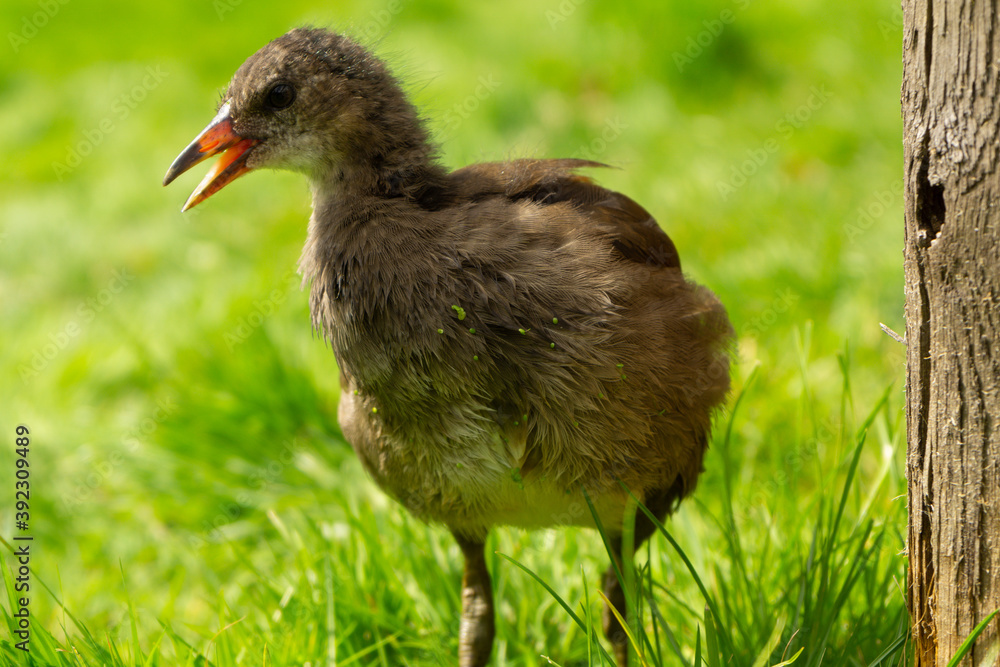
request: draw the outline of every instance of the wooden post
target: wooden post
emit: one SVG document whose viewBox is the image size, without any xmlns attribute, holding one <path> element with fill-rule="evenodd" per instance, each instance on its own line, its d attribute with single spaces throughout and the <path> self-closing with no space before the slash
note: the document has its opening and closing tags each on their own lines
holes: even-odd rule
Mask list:
<svg viewBox="0 0 1000 667">
<path fill-rule="evenodd" d="M 944 667 L 978 622 L 1000 606 L 1000 172 L 1000 9 L 996 0 L 903 0 L 904 22 L 902 105 L 905 164 L 905 267 L 907 339 L 907 412 L 909 511 L 909 603 L 918 667 Z M 1000 621 L 993 620 L 962 666 L 1000 667 Z"/>
</svg>

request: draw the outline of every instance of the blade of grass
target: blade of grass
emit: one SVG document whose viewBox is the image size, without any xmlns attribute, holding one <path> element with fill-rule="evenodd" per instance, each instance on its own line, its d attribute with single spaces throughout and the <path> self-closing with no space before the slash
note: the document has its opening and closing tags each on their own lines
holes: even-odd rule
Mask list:
<svg viewBox="0 0 1000 667">
<path fill-rule="evenodd" d="M 640 606 L 636 615 L 636 623 L 640 641 L 647 648 L 646 659 L 652 663 L 653 667 L 662 667 L 662 649 L 660 645 L 659 632 L 654 618 L 651 623 L 653 632 L 652 640 L 646 630 L 646 624 L 643 620 L 645 616 L 644 605 L 648 603 L 651 612 L 655 602 L 650 594 L 651 588 L 645 586 L 644 582 L 651 581 L 652 575 L 648 556 L 649 552 L 647 543 L 647 562 L 637 570 L 637 576 L 638 583 L 637 590 L 637 598 Z"/>
<path fill-rule="evenodd" d="M 596 526 L 597 531 L 601 537 L 610 560 L 611 565 L 620 584 L 622 585 L 626 600 L 627 608 L 633 605 L 633 598 L 632 593 L 625 585 L 625 577 L 621 569 L 619 562 L 620 555 L 616 554 L 614 549 L 601 522 L 595 507 L 590 497 L 585 488 L 581 487 L 582 492 Z M 626 488 L 629 494 L 636 504 L 642 505 L 631 491 Z"/>
<path fill-rule="evenodd" d="M 636 577 L 634 559 L 634 532 L 636 512 L 636 503 L 630 498 L 626 500 L 626 505 L 623 515 L 623 528 L 621 538 L 621 551 L 622 567 L 624 578 L 620 583 L 626 593 L 626 612 L 627 620 L 621 620 L 623 628 L 629 628 L 629 622 L 636 628 L 636 633 L 643 633 L 643 626 L 638 621 L 641 617 L 641 599 L 640 591 L 636 591 Z M 631 635 L 630 631 L 626 629 L 626 633 L 633 642 L 633 646 L 637 654 L 641 654 L 641 645 L 635 642 Z M 619 616 L 617 610 L 613 610 L 614 615 Z"/>
<path fill-rule="evenodd" d="M 661 626 L 671 648 L 674 653 L 685 667 L 692 667 L 692 663 L 688 662 L 681 650 L 678 642 L 662 614 L 650 590 L 649 597 L 650 609 L 654 619 L 654 627 Z M 657 654 L 662 655 L 661 649 L 657 645 Z M 693 666 L 698 667 L 697 660 Z"/>
<path fill-rule="evenodd" d="M 336 627 L 334 589 L 331 557 L 327 552 L 324 562 L 324 569 L 325 589 L 327 601 L 326 612 L 327 665 L 330 667 L 337 667 L 336 638 L 337 627 Z"/>
<path fill-rule="evenodd" d="M 897 637 L 887 648 L 868 665 L 868 667 L 877 667 L 894 656 L 899 649 L 904 646 L 909 636 L 909 632 L 907 632 Z"/>
<path fill-rule="evenodd" d="M 134 605 L 128 590 L 127 582 L 125 576 L 123 563 L 119 559 L 119 566 L 123 588 L 125 592 L 128 608 L 133 649 L 133 663 L 138 664 L 142 657 L 140 646 L 139 639 L 136 615 Z"/>
<path fill-rule="evenodd" d="M 678 554 L 691 574 L 714 618 L 721 624 L 721 619 L 716 602 L 709 593 L 707 589 L 690 560 L 684 551 L 655 515 L 651 512 L 640 502 L 635 497 L 629 489 L 622 484 L 623 488 L 636 500 L 638 508 L 645 514 Z M 721 635 L 726 641 L 725 649 L 727 653 L 735 653 L 730 638 L 726 635 Z"/>
<path fill-rule="evenodd" d="M 645 659 L 634 634 L 628 624 L 611 602 L 602 591 L 598 591 L 601 597 L 610 611 L 618 621 L 629 640 L 629 642 L 633 648 L 638 659 L 644 667 L 649 667 Z"/>
<path fill-rule="evenodd" d="M 342 661 L 338 663 L 338 667 L 346 667 L 350 665 L 371 653 L 376 652 L 382 647 L 394 641 L 400 635 L 398 633 L 382 638 L 352 655 L 347 657 Z"/>
<path fill-rule="evenodd" d="M 794 663 L 797 659 L 803 652 L 806 649 L 800 648 L 791 658 L 782 662 L 772 666 L 773 667 L 786 667 Z"/>
<path fill-rule="evenodd" d="M 594 638 L 592 630 L 593 626 L 592 611 L 590 603 L 588 579 L 582 565 L 581 567 L 581 578 L 583 583 L 584 603 L 583 609 L 586 620 L 587 654 L 587 663 L 588 667 L 593 665 L 593 646 Z"/>
<path fill-rule="evenodd" d="M 974 628 L 972 632 L 962 643 L 952 658 L 948 662 L 947 667 L 957 667 L 963 658 L 968 654 L 976 640 L 985 630 L 991 621 L 997 616 L 1000 609 L 994 611 L 987 616 Z"/>
<path fill-rule="evenodd" d="M 778 620 L 764 647 L 758 654 L 751 667 L 766 667 L 773 652 L 781 638 L 786 622 L 786 618 L 782 615 Z"/>
<path fill-rule="evenodd" d="M 830 535 L 831 540 L 836 538 L 855 474 L 857 469 L 864 443 L 866 442 L 868 431 L 880 411 L 884 408 L 888 401 L 892 386 L 891 384 L 884 392 L 858 431 L 855 448 L 846 478 L 835 518 L 831 526 Z"/>
<path fill-rule="evenodd" d="M 161 631 L 153 645 L 142 667 L 153 667 L 156 663 L 156 659 L 158 655 L 159 648 L 163 640 L 166 636 L 166 632 Z"/>
<path fill-rule="evenodd" d="M 711 610 L 706 605 L 704 617 L 706 640 L 706 649 L 708 653 L 708 658 L 707 662 L 710 667 L 721 667 L 724 661 L 719 650 L 716 632 L 716 622 L 712 615 Z"/>
<path fill-rule="evenodd" d="M 736 553 L 741 554 L 742 550 L 739 540 L 739 533 L 736 529 L 735 516 L 733 509 L 732 481 L 734 474 L 732 468 L 731 448 L 730 448 L 736 416 L 744 397 L 755 380 L 761 363 L 756 362 L 748 374 L 747 378 L 735 399 L 729 417 L 720 449 L 723 456 L 723 475 L 724 503 L 729 530 L 727 534 L 731 535 L 735 546 Z"/>
<path fill-rule="evenodd" d="M 509 556 L 500 552 L 496 552 L 498 556 L 508 561 L 526 573 L 545 589 L 569 615 L 582 631 L 586 632 L 587 628 L 581 619 L 563 599 L 543 580 L 534 572 L 516 560 Z M 615 663 L 602 645 L 598 644 L 601 653 L 613 664 Z"/>
</svg>

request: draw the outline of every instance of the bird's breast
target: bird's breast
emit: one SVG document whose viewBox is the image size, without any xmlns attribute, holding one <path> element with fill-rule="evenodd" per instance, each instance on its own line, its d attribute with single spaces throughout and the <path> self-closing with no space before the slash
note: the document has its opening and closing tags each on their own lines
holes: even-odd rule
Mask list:
<svg viewBox="0 0 1000 667">
<path fill-rule="evenodd" d="M 399 428 L 393 415 L 374 405 L 372 400 L 348 386 L 341 397 L 339 417 L 344 434 L 353 445 L 363 465 L 377 484 L 416 516 L 424 520 L 443 523 L 452 529 L 472 535 L 483 533 L 494 525 L 507 525 L 529 528 L 563 525 L 593 526 L 593 516 L 582 493 L 586 488 L 603 523 L 607 524 L 620 518 L 626 495 L 611 479 L 591 480 L 591 484 L 568 484 L 554 471 L 524 470 L 525 442 L 506 437 L 498 424 L 475 410 L 463 411 L 460 405 L 452 405 L 446 421 L 430 420 L 435 428 Z"/>
</svg>

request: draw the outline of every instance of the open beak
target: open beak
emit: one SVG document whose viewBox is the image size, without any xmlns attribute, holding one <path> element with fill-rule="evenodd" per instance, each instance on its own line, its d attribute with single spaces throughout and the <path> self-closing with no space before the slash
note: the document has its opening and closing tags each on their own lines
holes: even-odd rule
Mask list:
<svg viewBox="0 0 1000 667">
<path fill-rule="evenodd" d="M 229 183 L 250 170 L 245 164 L 251 150 L 260 141 L 239 136 L 233 131 L 231 118 L 229 114 L 230 105 L 228 101 L 222 106 L 213 120 L 177 157 L 168 169 L 163 182 L 164 186 L 195 165 L 219 153 L 224 153 L 194 191 L 183 206 L 182 211 L 186 211 L 206 199 Z"/>
</svg>

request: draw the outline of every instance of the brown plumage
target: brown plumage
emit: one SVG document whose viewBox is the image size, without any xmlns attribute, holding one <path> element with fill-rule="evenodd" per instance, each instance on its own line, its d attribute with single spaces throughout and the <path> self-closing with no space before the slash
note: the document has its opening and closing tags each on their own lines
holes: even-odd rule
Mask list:
<svg viewBox="0 0 1000 667">
<path fill-rule="evenodd" d="M 594 525 L 582 492 L 588 493 L 619 550 L 627 486 L 662 518 L 693 490 L 702 467 L 713 412 L 729 389 L 728 352 L 732 331 L 724 309 L 712 293 L 685 280 L 674 244 L 643 208 L 624 195 L 604 189 L 577 171 L 603 165 L 581 160 L 526 160 L 474 165 L 449 173 L 435 161 L 433 148 L 417 114 L 384 64 L 350 39 L 322 30 L 296 29 L 265 46 L 237 70 L 216 119 L 173 163 L 164 182 L 220 151 L 224 156 L 184 206 L 193 206 L 241 174 L 262 166 L 303 171 L 312 183 L 314 209 L 299 269 L 311 286 L 312 324 L 330 340 L 341 373 L 340 426 L 374 480 L 416 516 L 446 525 L 455 535 L 466 559 L 459 654 L 462 667 L 487 664 L 493 637 L 492 592 L 483 554 L 484 539 L 492 526 Z M 606 613 L 605 626 L 621 665 L 628 661 L 625 638 L 613 616 Z M 604 584 L 610 599 L 625 614 L 621 589 L 610 568 Z M 654 531 L 642 514 L 635 527 L 637 545 Z"/>
</svg>

